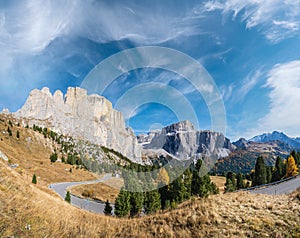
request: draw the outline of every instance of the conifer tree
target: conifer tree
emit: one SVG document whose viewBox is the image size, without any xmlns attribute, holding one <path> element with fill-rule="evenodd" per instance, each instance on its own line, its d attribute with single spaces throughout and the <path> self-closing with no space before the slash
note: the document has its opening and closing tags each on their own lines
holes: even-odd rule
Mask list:
<svg viewBox="0 0 300 238">
<path fill-rule="evenodd" d="M 12 132 L 9 126 L 7 130 L 7 131 L 9 134 L 9 136 L 12 136 Z"/>
<path fill-rule="evenodd" d="M 160 210 L 161 206 L 160 195 L 158 192 L 158 190 L 153 190 L 151 191 L 147 191 L 145 194 L 144 205 L 145 213 L 147 214 L 151 214 L 155 213 Z"/>
<path fill-rule="evenodd" d="M 112 215 L 112 207 L 109 202 L 107 198 L 106 204 L 105 202 L 104 214 L 110 216 Z"/>
<path fill-rule="evenodd" d="M 50 156 L 50 160 L 52 163 L 56 162 L 56 161 L 58 157 L 57 153 L 55 152 L 54 154 L 53 152 Z"/>
<path fill-rule="evenodd" d="M 183 175 L 183 179 L 184 185 L 186 189 L 185 197 L 184 198 L 185 200 L 190 198 L 191 194 L 191 187 L 192 177 L 192 173 L 189 167 L 184 173 Z"/>
<path fill-rule="evenodd" d="M 32 181 L 33 184 L 37 184 L 37 179 L 35 174 L 33 174 Z"/>
<path fill-rule="evenodd" d="M 19 140 L 20 137 L 20 135 L 19 131 L 17 131 L 16 136 Z"/>
<path fill-rule="evenodd" d="M 211 193 L 213 193 L 218 192 L 216 188 L 211 181 L 209 176 L 206 171 L 207 171 L 205 168 L 202 164 L 202 160 L 200 158 L 196 163 L 195 168 L 193 171 L 192 175 L 191 190 L 192 195 L 194 195 L 202 197 L 206 197 Z"/>
<path fill-rule="evenodd" d="M 282 158 L 280 158 L 279 155 L 276 159 L 275 166 L 275 170 L 272 177 L 272 181 L 278 181 L 282 179 L 282 178 L 285 174 L 284 166 Z"/>
<path fill-rule="evenodd" d="M 158 191 L 160 195 L 161 203 L 161 207 L 162 209 L 166 209 L 167 207 L 167 201 L 171 202 L 170 201 L 170 198 L 169 185 L 165 185 L 164 183 L 160 182 L 158 185 L 159 188 Z"/>
<path fill-rule="evenodd" d="M 298 174 L 298 168 L 296 164 L 293 156 L 291 155 L 288 157 L 286 169 L 286 174 L 285 176 L 286 178 L 294 176 Z"/>
<path fill-rule="evenodd" d="M 238 190 L 241 189 L 245 188 L 244 177 L 242 173 L 238 173 L 237 176 L 237 188 Z"/>
<path fill-rule="evenodd" d="M 230 179 L 231 180 L 235 190 L 236 190 L 237 185 L 236 178 L 236 174 L 232 172 L 228 172 L 226 176 L 226 178 Z"/>
<path fill-rule="evenodd" d="M 174 180 L 170 186 L 170 190 L 172 201 L 177 201 L 175 202 L 179 203 L 183 201 L 185 197 L 186 189 L 183 182 L 182 176 L 179 176 L 178 178 Z"/>
<path fill-rule="evenodd" d="M 271 183 L 272 181 L 272 166 L 266 166 L 266 175 L 267 183 Z"/>
<path fill-rule="evenodd" d="M 117 198 L 116 197 L 115 206 L 115 215 L 119 217 L 123 217 L 128 216 L 131 208 L 130 201 L 130 194 L 125 188 L 121 188 L 121 189 Z"/>
<path fill-rule="evenodd" d="M 226 180 L 225 187 L 225 193 L 230 192 L 236 191 L 235 190 L 235 186 L 233 184 L 232 180 L 227 178 Z"/>
<path fill-rule="evenodd" d="M 140 215 L 140 214 L 142 211 L 144 199 L 143 193 L 141 192 L 131 192 L 130 195 L 130 216 L 133 217 Z"/>
<path fill-rule="evenodd" d="M 253 186 L 257 186 L 259 185 L 266 184 L 267 182 L 267 175 L 266 168 L 264 160 L 262 156 L 259 156 L 257 159 L 255 167 L 255 171 L 254 176 Z"/>
<path fill-rule="evenodd" d="M 71 203 L 71 196 L 69 191 L 67 191 L 66 195 L 64 200 L 69 203 Z"/>
</svg>

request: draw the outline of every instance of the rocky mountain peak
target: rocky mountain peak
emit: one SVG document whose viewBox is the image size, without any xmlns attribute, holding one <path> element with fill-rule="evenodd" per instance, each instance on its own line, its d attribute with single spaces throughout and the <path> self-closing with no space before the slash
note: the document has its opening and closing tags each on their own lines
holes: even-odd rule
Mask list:
<svg viewBox="0 0 300 238">
<path fill-rule="evenodd" d="M 168 133 L 177 132 L 181 132 L 194 131 L 195 130 L 194 126 L 190 121 L 186 120 L 168 126 L 163 128 L 162 131 L 162 133 Z"/>
<path fill-rule="evenodd" d="M 201 131 L 196 130 L 194 126 L 191 122 L 187 121 L 183 121 L 171 125 L 164 128 L 159 132 L 155 133 L 152 137 L 151 141 L 147 140 L 150 137 L 140 137 L 140 141 L 143 145 L 144 149 L 149 150 L 159 150 L 164 149 L 168 153 L 178 158 L 183 160 L 192 158 L 195 159 L 201 159 L 203 156 L 206 157 L 206 165 L 209 167 L 213 166 L 216 160 L 220 158 L 228 156 L 231 151 L 235 149 L 235 146 L 231 144 L 229 139 L 225 137 L 222 133 L 210 131 L 209 130 Z"/>
<path fill-rule="evenodd" d="M 77 139 L 81 139 L 113 149 L 136 162 L 140 162 L 141 156 L 141 146 L 137 143 L 137 139 L 131 130 L 126 128 L 122 113 L 113 109 L 111 102 L 104 97 L 95 94 L 88 95 L 86 89 L 69 87 L 65 96 L 59 89 L 52 95 L 49 89 L 45 87 L 41 90 L 35 89 L 31 91 L 29 96 L 22 108 L 13 114 L 15 117 L 20 118 L 30 125 L 36 124 L 43 127 L 47 127 L 54 131 L 62 134 L 69 135 Z"/>
<path fill-rule="evenodd" d="M 247 149 L 249 147 L 249 143 L 245 138 L 241 138 L 237 141 L 232 143 L 234 144 L 232 145 L 234 145 L 238 148 L 243 149 Z"/>
</svg>

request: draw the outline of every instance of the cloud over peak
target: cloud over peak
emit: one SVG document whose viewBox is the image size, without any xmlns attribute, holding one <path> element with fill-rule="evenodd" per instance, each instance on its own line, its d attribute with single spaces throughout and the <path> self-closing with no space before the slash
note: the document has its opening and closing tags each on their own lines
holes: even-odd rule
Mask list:
<svg viewBox="0 0 300 238">
<path fill-rule="evenodd" d="M 283 131 L 288 134 L 292 136 L 300 136 L 300 129 L 299 127 L 300 121 L 300 61 L 299 60 L 297 61 L 293 61 L 282 64 L 278 64 L 274 66 L 272 70 L 269 71 L 266 87 L 270 88 L 271 90 L 269 94 L 270 106 L 269 112 L 259 121 L 259 126 L 262 131 L 266 131 L 278 130 Z"/>
</svg>

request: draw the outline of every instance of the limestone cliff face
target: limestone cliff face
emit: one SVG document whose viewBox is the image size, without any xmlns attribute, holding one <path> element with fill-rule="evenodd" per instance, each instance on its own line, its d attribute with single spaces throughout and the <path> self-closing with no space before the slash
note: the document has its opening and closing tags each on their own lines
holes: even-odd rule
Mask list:
<svg viewBox="0 0 300 238">
<path fill-rule="evenodd" d="M 33 89 L 23 107 L 14 114 L 15 117 L 27 119 L 30 126 L 34 124 L 52 129 L 52 130 L 62 134 L 69 135 L 77 139 L 82 139 L 111 148 L 121 153 L 135 162 L 140 162 L 141 156 L 141 146 L 139 145 L 135 136 L 131 129 L 125 127 L 124 119 L 121 112 L 114 110 L 110 101 L 103 97 L 98 95 L 87 95 L 87 91 L 83 89 L 69 87 L 65 96 L 59 89 L 52 95 L 47 87 L 41 90 Z"/>
<path fill-rule="evenodd" d="M 181 159 L 187 159 L 191 158 L 198 159 L 203 157 L 204 155 L 206 164 L 209 167 L 213 166 L 217 159 L 228 156 L 236 147 L 230 143 L 229 139 L 225 137 L 222 133 L 210 131 L 196 131 L 192 123 L 188 121 L 184 121 L 166 127 L 161 130 L 161 133 L 156 133 L 149 144 L 144 144 L 144 149 L 163 149 L 169 153 Z"/>
</svg>

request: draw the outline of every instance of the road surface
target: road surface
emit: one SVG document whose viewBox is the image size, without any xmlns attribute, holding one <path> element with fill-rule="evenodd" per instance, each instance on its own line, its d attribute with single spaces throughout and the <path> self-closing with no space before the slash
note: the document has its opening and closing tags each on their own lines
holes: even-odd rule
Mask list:
<svg viewBox="0 0 300 238">
<path fill-rule="evenodd" d="M 78 196 L 71 195 L 71 204 L 79 208 L 87 210 L 92 212 L 97 213 L 103 214 L 104 206 L 105 208 L 105 203 L 99 202 L 93 200 L 82 198 L 76 197 Z M 63 199 L 65 198 L 67 189 L 77 185 L 87 184 L 91 184 L 105 181 L 111 178 L 111 174 L 106 174 L 105 176 L 100 179 L 96 180 L 87 181 L 79 182 L 68 182 L 56 183 L 49 185 L 49 188 L 53 190 L 60 195 Z"/>
<path fill-rule="evenodd" d="M 288 194 L 294 191 L 300 187 L 300 176 L 299 176 L 295 178 L 278 184 L 272 185 L 265 187 L 259 188 L 252 190 L 248 191 L 255 194 L 262 194 L 277 195 Z"/>
</svg>

